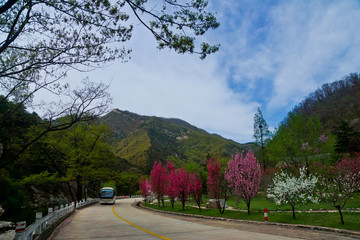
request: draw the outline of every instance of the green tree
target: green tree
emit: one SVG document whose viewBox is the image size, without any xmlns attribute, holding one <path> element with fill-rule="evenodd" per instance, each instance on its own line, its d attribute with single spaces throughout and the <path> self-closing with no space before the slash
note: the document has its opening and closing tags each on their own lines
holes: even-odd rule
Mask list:
<svg viewBox="0 0 360 240">
<path fill-rule="evenodd" d="M 335 150 L 339 153 L 348 153 L 353 154 L 360 151 L 360 132 L 356 131 L 353 126 L 351 126 L 348 122 L 343 120 L 339 123 L 334 132 L 334 133 L 336 137 L 336 141 Z"/>
<path fill-rule="evenodd" d="M 25 184 L 39 186 L 39 176 L 48 183 L 47 187 L 51 189 L 56 182 L 67 184 L 68 195 L 73 200 L 80 200 L 87 197 L 87 192 L 89 191 L 95 194 L 98 190 L 102 182 L 108 181 L 113 173 L 112 168 L 114 164 L 115 158 L 112 153 L 109 142 L 111 133 L 109 129 L 102 125 L 92 125 L 81 122 L 65 131 L 51 133 L 46 136 L 39 142 L 32 147 L 36 152 L 40 148 L 41 154 L 45 156 L 46 162 L 43 171 L 36 174 L 32 174 L 24 179 Z M 37 164 L 37 160 L 34 159 L 28 163 Z M 34 154 L 31 151 L 29 155 Z"/>
<path fill-rule="evenodd" d="M 0 167 L 6 162 L 7 162 L 14 158 L 19 150 L 23 147 L 21 143 L 25 141 L 25 136 L 29 128 L 34 125 L 39 124 L 41 121 L 40 117 L 35 113 L 31 113 L 27 112 L 23 104 L 17 104 L 11 101 L 6 100 L 3 96 L 0 96 L 0 119 L 3 121 L 0 121 L 0 142 L 1 146 L 0 161 Z"/>
<path fill-rule="evenodd" d="M 130 40 L 133 26 L 127 22 L 131 14 L 141 25 L 146 27 L 154 36 L 158 43 L 159 48 L 169 48 L 179 53 L 197 53 L 202 58 L 218 50 L 218 45 L 212 46 L 207 43 L 198 43 L 196 39 L 210 29 L 214 29 L 220 26 L 213 14 L 206 12 L 207 0 L 189 0 L 184 3 L 173 1 L 149 2 L 145 0 L 128 0 L 118 1 L 100 0 L 96 1 L 84 0 L 65 1 L 53 0 L 33 0 L 29 1 L 11 0 L 0 1 L 0 28 L 2 39 L 0 43 L 0 71 L 1 91 L 4 96 L 1 101 L 14 101 L 19 109 L 23 105 L 30 104 L 34 95 L 41 90 L 55 95 L 54 99 L 62 99 L 56 102 L 43 101 L 41 105 L 49 126 L 28 142 L 24 143 L 17 156 L 6 162 L 0 162 L 0 168 L 12 162 L 32 144 L 49 132 L 67 129 L 77 122 L 86 120 L 103 114 L 109 102 L 109 95 L 104 91 L 108 88 L 102 83 L 92 83 L 88 80 L 83 82 L 82 87 L 72 92 L 68 83 L 59 83 L 65 79 L 68 71 L 72 69 L 87 71 L 103 66 L 116 59 L 127 60 L 131 51 L 123 45 Z M 71 115 L 70 121 L 59 126 L 54 120 L 65 115 Z M 0 125 L 12 116 L 17 111 L 12 111 L 0 117 Z"/>
<path fill-rule="evenodd" d="M 140 174 L 131 172 L 124 171 L 122 172 L 117 174 L 115 177 L 116 188 L 118 195 L 134 195 L 139 189 Z"/>
<path fill-rule="evenodd" d="M 71 127 L 76 123 L 80 121 L 90 121 L 107 111 L 107 107 L 111 99 L 107 91 L 108 86 L 101 83 L 95 84 L 84 79 L 82 88 L 72 91 L 69 88 L 66 95 L 70 100 L 69 102 L 52 103 L 48 113 L 45 115 L 46 119 L 40 119 L 35 112 L 32 117 L 37 119 L 32 123 L 38 126 L 34 132 L 26 138 L 18 139 L 20 141 L 17 141 L 18 146 L 17 150 L 13 152 L 11 157 L 4 158 L 0 158 L 0 168 L 5 166 L 8 164 L 13 162 L 33 144 L 50 132 L 55 132 L 67 129 Z M 5 105 L 10 104 L 10 107 L 3 107 L 3 111 L 0 115 L 0 132 L 3 132 L 0 137 L 0 143 L 3 143 L 7 138 L 17 139 L 18 135 L 11 135 L 7 132 L 6 127 L 9 121 L 16 118 L 26 112 L 25 107 L 25 100 L 18 102 L 8 101 L 7 97 L 0 97 L 0 105 Z M 67 117 L 60 120 L 58 119 L 66 114 Z M 6 148 L 5 144 L 3 147 Z"/>
<path fill-rule="evenodd" d="M 328 161 L 334 151 L 334 138 L 331 134 L 327 135 L 321 133 L 321 123 L 319 117 L 311 117 L 306 119 L 300 114 L 290 113 L 286 121 L 281 124 L 277 130 L 274 136 L 269 143 L 268 146 L 273 161 L 280 161 L 285 163 L 286 165 L 295 169 L 299 169 L 301 166 L 305 166 L 307 170 L 307 175 L 309 175 L 312 163 L 320 161 Z"/>
<path fill-rule="evenodd" d="M 262 112 L 259 107 L 254 117 L 254 133 L 253 137 L 255 138 L 255 142 L 257 146 L 260 146 L 260 162 L 264 170 L 268 165 L 268 158 L 267 156 L 265 147 L 271 137 L 271 133 L 269 129 L 269 127 L 262 114 Z"/>
</svg>

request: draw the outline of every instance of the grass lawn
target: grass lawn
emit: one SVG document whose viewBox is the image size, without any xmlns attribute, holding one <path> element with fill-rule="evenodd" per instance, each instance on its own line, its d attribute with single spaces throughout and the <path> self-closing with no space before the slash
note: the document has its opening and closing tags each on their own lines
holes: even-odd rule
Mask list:
<svg viewBox="0 0 360 240">
<path fill-rule="evenodd" d="M 263 211 L 265 207 L 270 211 L 280 210 L 287 211 L 291 211 L 291 206 L 287 204 L 288 205 L 277 205 L 272 201 L 267 200 L 264 193 L 259 193 L 258 196 L 251 201 L 251 211 Z M 320 203 L 315 203 L 299 204 L 295 206 L 295 210 L 299 210 L 303 211 L 312 209 L 313 210 L 336 210 L 336 209 L 324 202 L 318 202 Z M 349 208 L 355 209 L 358 208 L 360 209 L 360 193 L 353 193 L 353 195 L 347 202 L 344 209 L 345 210 Z M 228 205 L 237 209 L 242 209 L 247 210 L 247 206 L 242 199 L 238 205 L 235 198 L 230 198 L 227 202 Z M 203 198 L 205 203 L 206 203 L 208 199 Z"/>
<path fill-rule="evenodd" d="M 360 231 L 360 212 L 343 212 L 345 225 L 342 225 L 340 221 L 340 216 L 338 212 L 331 213 L 323 212 L 325 213 L 311 212 L 296 212 L 296 219 L 292 219 L 292 212 L 268 212 L 268 218 L 269 222 L 274 222 L 320 226 L 328 227 L 351 230 Z M 266 208 L 270 211 L 275 211 L 279 210 L 286 211 L 291 211 L 291 207 L 288 205 L 278 205 L 266 199 L 264 195 L 261 194 L 251 202 L 251 215 L 249 215 L 245 212 L 226 210 L 224 214 L 220 214 L 217 209 L 202 209 L 201 212 L 197 209 L 187 205 L 183 211 L 181 203 L 177 202 L 173 210 L 168 202 L 166 207 L 158 207 L 158 205 L 153 205 L 143 204 L 145 206 L 166 211 L 171 211 L 183 213 L 204 215 L 209 216 L 237 219 L 247 220 L 264 221 L 264 216 L 263 209 Z M 309 203 L 304 205 L 299 204 L 295 210 L 299 210 L 303 211 L 312 209 L 313 210 L 318 210 L 322 209 L 331 210 L 335 209 L 324 203 L 314 204 L 316 203 Z M 360 193 L 355 193 L 352 199 L 349 200 L 344 209 L 351 208 L 360 208 Z M 236 199 L 230 199 L 227 204 L 236 208 L 246 210 L 247 208 L 243 200 L 236 206 Z M 203 207 L 208 199 L 203 198 Z M 196 205 L 194 202 L 187 202 L 188 205 Z"/>
</svg>

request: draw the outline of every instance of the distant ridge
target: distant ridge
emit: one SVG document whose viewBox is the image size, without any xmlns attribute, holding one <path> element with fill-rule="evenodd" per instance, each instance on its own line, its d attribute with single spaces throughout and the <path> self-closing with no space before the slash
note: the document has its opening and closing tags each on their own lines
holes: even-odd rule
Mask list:
<svg viewBox="0 0 360 240">
<path fill-rule="evenodd" d="M 100 122 L 109 126 L 115 135 L 115 154 L 119 157 L 127 161 L 140 169 L 145 173 L 149 173 L 155 161 L 160 161 L 165 162 L 170 159 L 178 166 L 189 163 L 201 164 L 205 161 L 207 156 L 220 159 L 224 158 L 228 159 L 237 151 L 247 150 L 252 147 L 252 144 L 241 144 L 231 140 L 226 139 L 216 134 L 210 134 L 204 130 L 190 124 L 183 120 L 174 118 L 166 118 L 151 116 L 143 116 L 132 112 L 115 109 L 99 119 Z"/>
</svg>

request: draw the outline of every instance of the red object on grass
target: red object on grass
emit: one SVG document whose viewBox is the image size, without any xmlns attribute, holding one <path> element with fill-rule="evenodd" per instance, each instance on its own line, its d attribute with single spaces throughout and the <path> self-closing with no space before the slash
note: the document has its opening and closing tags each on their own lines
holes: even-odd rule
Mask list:
<svg viewBox="0 0 360 240">
<path fill-rule="evenodd" d="M 264 218 L 265 222 L 268 222 L 268 213 L 266 207 L 264 210 Z"/>
</svg>

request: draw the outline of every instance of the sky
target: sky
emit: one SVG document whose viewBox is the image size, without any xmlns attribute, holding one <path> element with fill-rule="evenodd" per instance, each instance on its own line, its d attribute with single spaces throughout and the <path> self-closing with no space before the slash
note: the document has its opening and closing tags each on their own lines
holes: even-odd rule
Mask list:
<svg viewBox="0 0 360 240">
<path fill-rule="evenodd" d="M 291 109 L 323 84 L 339 80 L 350 73 L 359 72 L 360 34 L 359 28 L 360 18 L 360 1 L 303 1 L 209 0 L 209 10 L 215 12 L 220 25 L 218 29 L 207 32 L 204 39 L 211 44 L 221 44 L 219 52 L 209 56 L 204 60 L 200 60 L 198 55 L 177 54 L 169 50 L 158 50 L 156 42 L 150 33 L 140 23 L 134 22 L 133 38 L 124 46 L 132 49 L 131 58 L 127 63 L 116 61 L 100 69 L 85 73 L 71 72 L 68 78 L 69 82 L 87 76 L 91 80 L 102 81 L 110 84 L 109 91 L 113 99 L 111 108 L 126 110 L 143 115 L 171 118 L 179 118 L 207 131 L 241 143 L 253 141 L 253 120 L 258 106 L 262 110 L 263 116 L 272 130 L 283 120 Z"/>
</svg>

